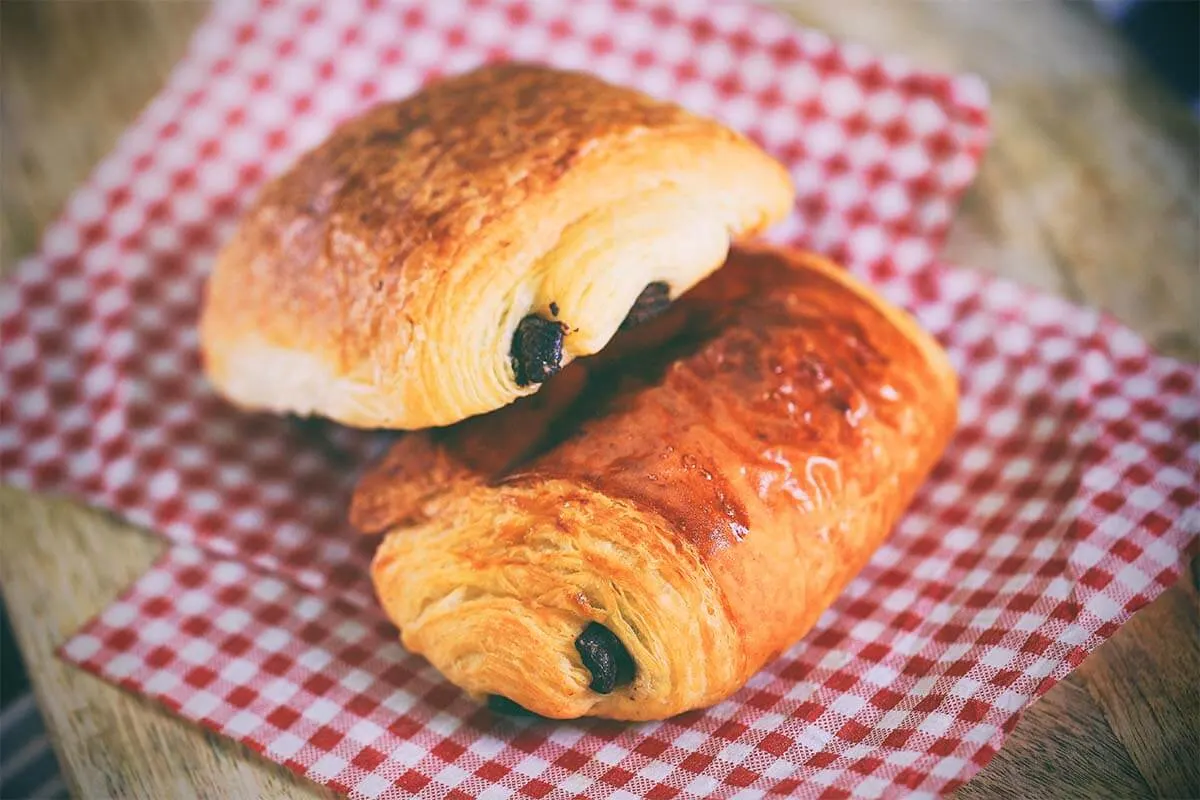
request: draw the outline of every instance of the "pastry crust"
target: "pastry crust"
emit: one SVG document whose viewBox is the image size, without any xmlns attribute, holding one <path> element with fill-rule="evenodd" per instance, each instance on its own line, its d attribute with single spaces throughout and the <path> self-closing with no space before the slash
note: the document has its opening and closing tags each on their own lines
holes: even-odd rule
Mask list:
<svg viewBox="0 0 1200 800">
<path fill-rule="evenodd" d="M 536 407 L 523 402 L 463 426 L 405 437 L 380 467 L 364 477 L 355 496 L 351 520 L 366 531 L 389 530 L 372 566 L 380 601 L 410 650 L 424 655 L 452 681 L 476 696 L 499 694 L 549 718 L 596 716 L 630 720 L 657 719 L 712 704 L 734 692 L 763 664 L 801 638 L 876 550 L 943 451 L 955 427 L 958 384 L 943 351 L 914 321 L 837 267 L 813 255 L 766 248 L 736 248 L 728 264 L 669 309 L 642 337 L 658 335 L 662 343 L 639 357 L 580 361 L 548 386 L 551 401 Z M 604 695 L 589 689 L 590 674 L 573 642 L 590 621 L 614 632 L 637 666 L 633 682 Z"/>
<path fill-rule="evenodd" d="M 794 196 L 786 170 L 747 139 L 710 120 L 584 74 L 507 62 L 430 85 L 410 99 L 381 105 L 344 124 L 285 174 L 267 185 L 219 257 L 207 287 L 200 330 L 205 369 L 219 392 L 245 408 L 321 415 L 351 426 L 411 429 L 446 424 L 499 408 L 539 386 L 520 377 L 511 356 L 519 323 L 530 314 L 563 324 L 562 363 L 604 348 L 647 283 L 666 282 L 675 298 L 723 263 L 730 239 L 751 236 L 788 213 Z"/>
</svg>

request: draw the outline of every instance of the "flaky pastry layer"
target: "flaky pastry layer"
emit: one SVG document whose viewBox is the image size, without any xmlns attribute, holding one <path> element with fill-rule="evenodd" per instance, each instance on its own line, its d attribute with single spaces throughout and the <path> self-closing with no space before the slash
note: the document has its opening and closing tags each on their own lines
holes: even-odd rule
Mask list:
<svg viewBox="0 0 1200 800">
<path fill-rule="evenodd" d="M 503 406 L 540 386 L 513 356 L 520 321 L 530 316 L 561 325 L 561 348 L 548 372 L 605 347 L 646 285 L 662 281 L 675 298 L 722 264 L 731 239 L 753 235 L 788 213 L 793 194 L 786 171 L 745 138 L 710 120 L 584 74 L 520 64 L 500 64 L 430 85 L 410 99 L 378 106 L 344 125 L 264 190 L 220 255 L 206 291 L 200 334 L 205 367 L 218 391 L 245 408 L 321 415 L 351 426 L 413 429 L 450 423 Z"/>
<path fill-rule="evenodd" d="M 601 357 L 580 360 L 550 382 L 542 394 L 445 430 L 404 436 L 379 466 L 363 477 L 353 502 L 352 521 L 366 532 L 387 531 L 373 565 L 373 578 L 382 606 L 399 627 L 406 647 L 427 657 L 450 680 L 476 696 L 500 695 L 542 716 L 658 719 L 713 703 L 736 691 L 764 663 L 800 639 L 878 547 L 942 452 L 955 426 L 957 379 L 940 347 L 909 318 L 839 268 L 812 255 L 767 248 L 736 248 L 728 263 L 645 328 L 619 335 Z M 613 687 L 599 678 L 605 646 L 613 664 L 631 658 L 634 677 Z M 615 646 L 595 637 L 598 624 L 615 634 Z"/>
</svg>

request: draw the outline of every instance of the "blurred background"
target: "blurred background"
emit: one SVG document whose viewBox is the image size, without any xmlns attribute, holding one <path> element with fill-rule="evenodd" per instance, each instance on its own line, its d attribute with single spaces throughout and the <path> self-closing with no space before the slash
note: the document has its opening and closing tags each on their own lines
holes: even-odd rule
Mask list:
<svg viewBox="0 0 1200 800">
<path fill-rule="evenodd" d="M 957 0 L 785 0 L 777 3 L 801 23 L 932 68 L 981 74 L 993 91 L 994 143 L 952 233 L 947 258 L 1012 277 L 1109 310 L 1144 334 L 1161 352 L 1196 359 L 1200 332 L 1198 215 L 1200 211 L 1200 2 L 1189 0 Z M 204 2 L 139 0 L 2 0 L 0 8 L 0 273 L 7 274 L 21 257 L 36 249 L 40 232 L 161 84 L 210 6 Z M 6 615 L 0 619 L 0 798 L 64 796 L 65 792 L 33 704 L 16 644 Z M 1154 275 L 1144 281 L 1128 280 L 1130 268 L 1154 258 Z"/>
</svg>

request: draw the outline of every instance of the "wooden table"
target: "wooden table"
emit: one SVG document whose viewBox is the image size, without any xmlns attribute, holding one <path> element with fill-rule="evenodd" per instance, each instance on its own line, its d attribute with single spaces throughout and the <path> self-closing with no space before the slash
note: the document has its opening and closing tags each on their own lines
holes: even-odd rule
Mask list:
<svg viewBox="0 0 1200 800">
<path fill-rule="evenodd" d="M 1195 122 L 1139 65 L 1084 4 L 835 0 L 826 4 L 782 2 L 803 23 L 941 68 L 978 72 L 993 88 L 995 142 L 952 235 L 947 255 L 953 260 L 1016 278 L 1113 312 L 1164 352 L 1193 359 L 1200 355 L 1200 138 Z M 68 781 L 77 797 L 321 797 L 330 795 L 278 767 L 54 659 L 52 649 L 144 570 L 163 546 L 158 539 L 72 503 L 0 489 L 0 575 L 10 614 Z M 3 111 L 2 254 L 5 269 L 36 245 L 37 234 L 155 90 L 207 9 L 200 3 L 119 2 L 83 3 L 43 0 L 0 4 Z M 1032 707 L 990 766 L 959 792 L 965 797 L 1199 796 L 1200 616 L 1194 564 L 1191 575 L 1141 612 L 1069 678 Z"/>
</svg>

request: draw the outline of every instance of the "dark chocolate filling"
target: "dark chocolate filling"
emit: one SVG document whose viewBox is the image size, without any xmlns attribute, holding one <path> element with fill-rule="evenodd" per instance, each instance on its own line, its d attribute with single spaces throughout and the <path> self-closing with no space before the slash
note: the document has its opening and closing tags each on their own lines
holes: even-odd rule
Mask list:
<svg viewBox="0 0 1200 800">
<path fill-rule="evenodd" d="M 636 671 L 635 665 L 628 651 L 612 631 L 599 623 L 591 622 L 575 640 L 575 646 L 580 655 L 584 665 L 593 676 L 589 688 L 598 693 L 605 694 L 611 693 L 614 689 L 632 682 Z"/>
<path fill-rule="evenodd" d="M 496 713 L 511 716 L 534 717 L 539 716 L 508 698 L 500 695 L 489 695 L 487 701 L 487 705 L 490 710 Z"/>
<path fill-rule="evenodd" d="M 563 340 L 568 328 L 562 323 L 543 319 L 534 315 L 530 315 L 521 320 L 513 337 L 510 354 L 518 386 L 524 386 L 545 382 L 561 369 Z"/>
<path fill-rule="evenodd" d="M 668 284 L 660 281 L 647 284 L 632 306 L 627 316 L 620 326 L 622 330 L 635 327 L 661 314 L 670 304 L 670 288 Z"/>
</svg>

